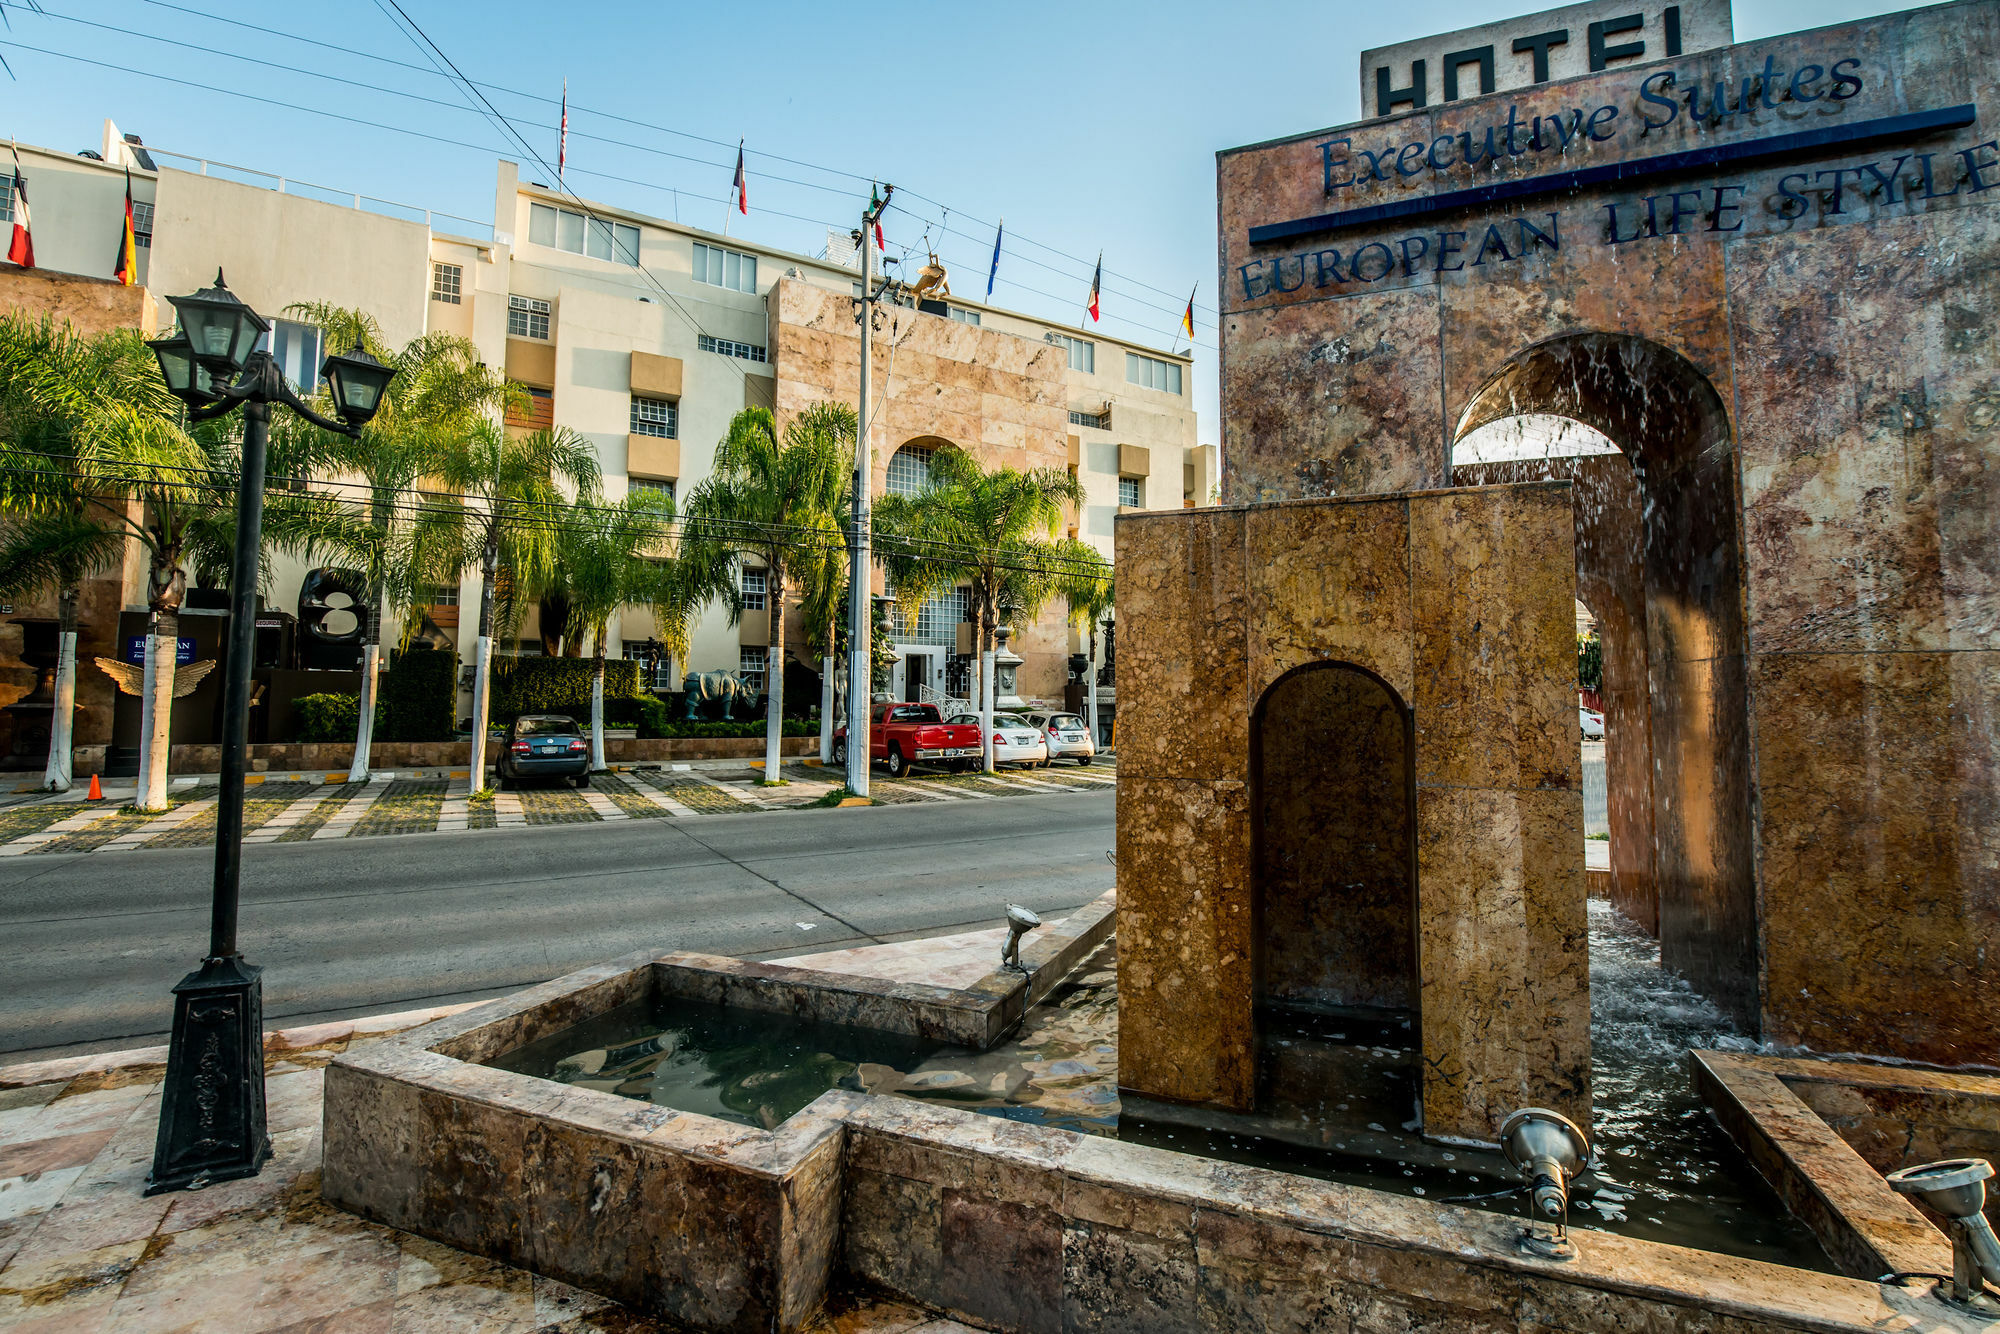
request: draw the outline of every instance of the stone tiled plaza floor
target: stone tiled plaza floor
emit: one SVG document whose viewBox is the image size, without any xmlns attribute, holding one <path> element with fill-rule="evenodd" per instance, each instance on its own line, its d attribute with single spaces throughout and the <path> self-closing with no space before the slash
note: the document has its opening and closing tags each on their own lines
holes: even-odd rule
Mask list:
<svg viewBox="0 0 2000 1334">
<path fill-rule="evenodd" d="M 780 770 L 786 786 L 760 787 L 761 771 L 736 762 L 682 768 L 632 768 L 595 775 L 588 790 L 547 783 L 509 792 L 471 793 L 464 772 L 425 771 L 355 784 L 336 774 L 256 775 L 245 799 L 245 842 L 287 842 L 564 824 L 595 824 L 637 819 L 676 819 L 796 808 L 815 804 L 840 782 L 837 771 L 791 761 Z M 0 814 L 0 857 L 204 846 L 214 841 L 218 789 L 212 777 L 176 779 L 166 814 L 147 816 L 129 809 L 130 785 L 100 803 L 85 802 L 80 791 L 53 798 L 18 792 Z M 1110 791 L 1116 783 L 1115 757 L 1105 755 L 1087 769 L 1065 764 L 1038 770 L 1011 769 L 996 775 L 916 774 L 895 780 L 878 773 L 871 781 L 871 796 L 883 803 L 948 802 L 1002 798 L 1062 791 Z"/>
<path fill-rule="evenodd" d="M 318 1196 L 322 1067 L 347 1046 L 451 1012 L 442 1009 L 275 1033 L 266 1051 L 272 1159 L 257 1178 L 149 1198 L 141 1193 L 153 1149 L 164 1048 L 0 1068 L 0 1329 L 13 1334 L 187 1334 L 224 1329 L 249 1334 L 422 1334 L 429 1331 L 484 1331 L 488 1334 L 667 1334 L 673 1327 L 566 1284 L 368 1222 L 327 1205 Z M 812 1334 L 971 1334 L 967 1327 L 902 1304 L 849 1295 L 833 1304 Z"/>
</svg>

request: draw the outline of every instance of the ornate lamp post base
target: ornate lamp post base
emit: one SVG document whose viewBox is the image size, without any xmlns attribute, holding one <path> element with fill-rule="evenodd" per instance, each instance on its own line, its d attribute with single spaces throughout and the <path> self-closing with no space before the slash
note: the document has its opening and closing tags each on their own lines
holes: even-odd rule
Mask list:
<svg viewBox="0 0 2000 1334">
<path fill-rule="evenodd" d="M 175 987 L 175 1014 L 153 1166 L 145 1194 L 192 1188 L 257 1174 L 272 1152 L 266 1122 L 260 969 L 233 955 L 209 958 Z"/>
</svg>

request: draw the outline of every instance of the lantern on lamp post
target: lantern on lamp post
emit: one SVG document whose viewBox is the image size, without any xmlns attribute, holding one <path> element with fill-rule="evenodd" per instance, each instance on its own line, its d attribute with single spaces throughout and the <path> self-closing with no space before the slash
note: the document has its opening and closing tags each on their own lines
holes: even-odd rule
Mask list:
<svg viewBox="0 0 2000 1334">
<path fill-rule="evenodd" d="M 361 349 L 327 357 L 321 368 L 341 420 L 328 419 L 303 402 L 286 382 L 276 360 L 256 346 L 271 324 L 228 291 L 219 269 L 214 287 L 171 300 L 180 318 L 179 334 L 150 342 L 168 389 L 186 404 L 194 421 L 214 420 L 242 407 L 244 424 L 224 680 L 221 770 L 210 944 L 202 965 L 174 987 L 175 1011 L 153 1164 L 147 1195 L 257 1174 L 269 1154 L 263 1076 L 260 968 L 244 962 L 237 941 L 247 730 L 270 407 L 277 402 L 324 429 L 352 436 L 375 415 L 394 372 Z"/>
</svg>

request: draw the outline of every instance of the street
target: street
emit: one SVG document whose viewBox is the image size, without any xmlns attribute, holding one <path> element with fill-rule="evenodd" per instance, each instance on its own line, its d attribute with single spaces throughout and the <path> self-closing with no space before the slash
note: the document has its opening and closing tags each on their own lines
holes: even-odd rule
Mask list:
<svg viewBox="0 0 2000 1334">
<path fill-rule="evenodd" d="M 246 847 L 241 938 L 246 958 L 263 966 L 266 1025 L 494 996 L 641 948 L 771 957 L 999 923 L 1004 903 L 1021 902 L 1046 915 L 1081 905 L 1113 884 L 1114 797 L 1110 791 L 1036 795 L 964 806 L 940 802 L 845 810 L 759 812 L 686 821 L 654 820 Z M 0 860 L 0 928 L 10 964 L 0 980 L 0 1057 L 163 1041 L 171 1016 L 170 986 L 198 963 L 207 941 L 211 847 L 136 850 L 123 856 L 53 855 Z"/>
</svg>

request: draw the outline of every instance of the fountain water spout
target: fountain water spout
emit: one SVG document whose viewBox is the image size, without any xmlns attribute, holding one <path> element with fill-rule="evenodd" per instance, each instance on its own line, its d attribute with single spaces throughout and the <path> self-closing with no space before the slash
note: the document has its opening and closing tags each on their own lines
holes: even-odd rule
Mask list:
<svg viewBox="0 0 2000 1334">
<path fill-rule="evenodd" d="M 1587 1136 L 1573 1121 L 1557 1112 L 1539 1108 L 1523 1108 L 1510 1115 L 1500 1129 L 1500 1143 L 1511 1164 L 1521 1173 L 1530 1195 L 1529 1224 L 1519 1241 L 1524 1252 L 1550 1259 L 1571 1259 L 1577 1253 L 1566 1232 L 1570 1184 L 1588 1161 L 1591 1151 Z"/>
<path fill-rule="evenodd" d="M 2000 1297 L 1985 1286 L 1989 1281 L 2000 1286 L 2000 1241 L 1984 1216 L 1985 1180 L 1993 1176 L 1993 1166 L 1985 1159 L 1965 1158 L 1939 1161 L 1905 1168 L 1889 1174 L 1885 1179 L 1896 1192 L 1916 1197 L 1947 1220 L 1947 1230 L 1952 1242 L 1954 1263 L 1949 1292 L 1939 1288 L 1937 1293 L 1950 1303 L 1990 1319 L 2000 1315 Z"/>
<path fill-rule="evenodd" d="M 1019 957 L 1019 942 L 1025 933 L 1042 925 L 1040 917 L 1024 905 L 1008 904 L 1005 910 L 1009 934 L 1003 946 L 1001 961 L 1001 968 L 1025 972 Z"/>
</svg>

